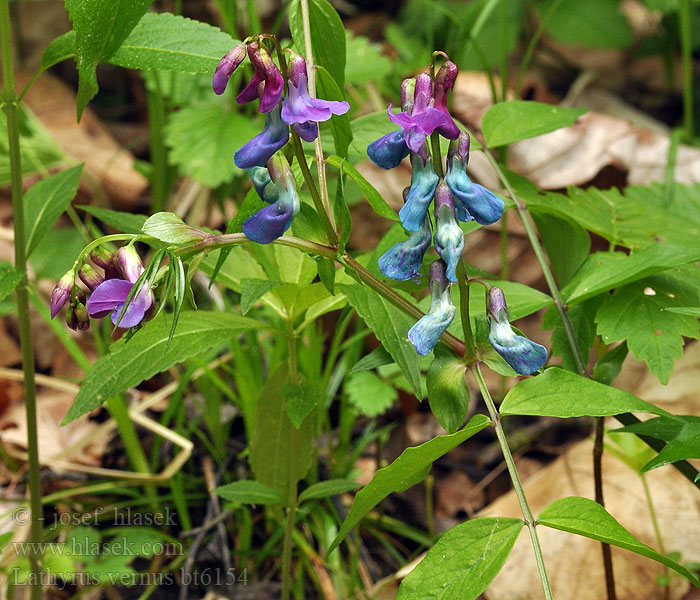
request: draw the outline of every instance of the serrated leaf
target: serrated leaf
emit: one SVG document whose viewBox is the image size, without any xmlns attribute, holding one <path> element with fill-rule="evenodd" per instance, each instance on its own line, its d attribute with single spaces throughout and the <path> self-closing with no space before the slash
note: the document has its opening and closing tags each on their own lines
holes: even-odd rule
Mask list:
<svg viewBox="0 0 700 600">
<path fill-rule="evenodd" d="M 352 480 L 342 479 L 333 479 L 331 480 L 323 481 L 313 484 L 303 491 L 299 496 L 299 504 L 307 500 L 323 498 L 343 494 L 355 490 L 362 485 Z"/>
<path fill-rule="evenodd" d="M 51 41 L 42 54 L 41 59 L 41 65 L 42 69 L 47 69 L 56 64 L 74 56 L 75 52 L 75 31 L 71 30 Z"/>
<path fill-rule="evenodd" d="M 187 224 L 177 215 L 170 212 L 157 212 L 148 218 L 143 226 L 143 232 L 161 241 L 171 244 L 182 245 L 193 244 L 201 241 L 209 235 L 205 232 Z"/>
<path fill-rule="evenodd" d="M 362 414 L 369 417 L 374 417 L 383 413 L 394 404 L 398 398 L 398 394 L 395 388 L 381 379 L 373 371 L 362 371 L 350 375 L 345 381 L 344 389 L 352 405 Z"/>
<path fill-rule="evenodd" d="M 660 275 L 624 286 L 605 298 L 595 317 L 598 333 L 607 344 L 618 341 L 626 340 L 629 349 L 637 360 L 645 361 L 650 369 L 658 378 L 661 383 L 667 383 L 672 370 L 674 359 L 682 357 L 684 337 L 696 338 L 700 337 L 698 319 L 693 316 L 678 314 L 665 310 L 668 307 L 686 305 L 697 298 L 688 297 L 683 291 Z"/>
<path fill-rule="evenodd" d="M 361 359 L 354 365 L 350 372 L 353 373 L 371 370 L 384 365 L 391 364 L 395 362 L 393 358 L 383 346 L 380 346 Z"/>
<path fill-rule="evenodd" d="M 493 106 L 487 111 L 482 120 L 482 128 L 487 147 L 491 148 L 510 144 L 517 141 L 534 137 L 572 125 L 587 110 L 563 108 L 553 105 L 531 101 L 516 100 L 501 102 Z"/>
<path fill-rule="evenodd" d="M 7 296 L 11 294 L 22 279 L 22 273 L 11 267 L 0 271 L 0 301 L 4 300 Z"/>
<path fill-rule="evenodd" d="M 408 331 L 413 324 L 413 319 L 403 314 L 385 299 L 375 292 L 364 286 L 343 284 L 338 287 L 368 326 L 375 334 L 400 367 L 417 397 L 422 398 L 422 393 L 419 375 L 420 371 L 419 358 L 413 346 L 408 339 Z"/>
<path fill-rule="evenodd" d="M 143 226 L 148 218 L 144 215 L 135 214 L 111 210 L 88 205 L 80 205 L 76 207 L 93 216 L 105 224 L 125 233 L 140 234 L 142 231 Z"/>
<path fill-rule="evenodd" d="M 406 600 L 418 598 L 425 600 L 448 598 L 452 600 L 474 600 L 480 596 L 502 568 L 524 525 L 521 519 L 498 517 L 496 518 L 477 518 L 460 524 L 444 533 L 422 560 L 401 582 L 396 600 Z"/>
<path fill-rule="evenodd" d="M 270 291 L 284 284 L 278 281 L 254 279 L 244 279 L 240 281 L 241 297 L 241 312 L 245 315 L 254 305 L 256 301 Z"/>
<path fill-rule="evenodd" d="M 82 415 L 96 408 L 105 401 L 179 362 L 203 352 L 230 339 L 234 333 L 261 327 L 258 321 L 230 314 L 202 311 L 194 311 L 181 314 L 179 326 L 166 353 L 170 331 L 170 321 L 164 314 L 148 323 L 127 342 L 120 340 L 113 345 L 109 354 L 98 359 L 86 376 L 63 423 L 67 424 Z"/>
<path fill-rule="evenodd" d="M 685 567 L 670 558 L 659 553 L 639 541 L 616 521 L 601 505 L 587 498 L 569 497 L 557 500 L 545 508 L 540 514 L 537 521 L 539 525 L 545 526 L 583 536 L 628 550 L 649 558 L 667 566 L 679 573 L 700 590 L 700 582 L 695 575 Z"/>
<path fill-rule="evenodd" d="M 285 497 L 281 492 L 257 481 L 242 480 L 237 481 L 215 488 L 214 492 L 226 501 L 238 504 L 273 505 L 279 505 L 285 503 Z"/>
<path fill-rule="evenodd" d="M 522 380 L 508 392 L 501 405 L 500 410 L 501 415 L 516 415 L 549 416 L 563 418 L 586 416 L 598 417 L 615 415 L 632 412 L 644 412 L 659 415 L 670 416 L 668 412 L 619 389 L 604 385 L 579 375 L 556 367 L 545 369 L 544 374 Z"/>
<path fill-rule="evenodd" d="M 490 420 L 484 415 L 475 415 L 463 429 L 451 435 L 438 436 L 421 445 L 407 448 L 393 463 L 377 471 L 372 479 L 356 496 L 352 506 L 338 534 L 329 549 L 328 553 L 335 549 L 357 523 L 375 506 L 391 493 L 404 491 L 423 480 L 427 475 L 433 462 L 490 424 Z"/>
<path fill-rule="evenodd" d="M 469 391 L 465 379 L 466 364 L 461 360 L 456 358 L 435 358 L 428 369 L 427 376 L 427 391 L 431 411 L 441 426 L 449 433 L 455 432 L 464 421 L 467 415 L 469 400 Z"/>
</svg>

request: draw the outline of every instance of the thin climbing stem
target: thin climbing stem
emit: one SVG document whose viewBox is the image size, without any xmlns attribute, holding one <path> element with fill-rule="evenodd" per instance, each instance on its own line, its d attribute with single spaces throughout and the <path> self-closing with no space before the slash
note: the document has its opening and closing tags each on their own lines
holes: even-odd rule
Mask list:
<svg viewBox="0 0 700 600">
<path fill-rule="evenodd" d="M 679 21 L 681 42 L 682 60 L 683 84 L 683 125 L 686 141 L 689 142 L 693 139 L 694 133 L 693 100 L 692 48 L 692 38 L 691 19 L 690 0 L 680 0 L 679 5 Z"/>
<path fill-rule="evenodd" d="M 487 387 L 478 363 L 471 369 L 485 403 L 493 424 L 497 438 L 523 515 L 524 522 L 528 528 L 544 593 L 546 600 L 552 600 L 552 593 L 536 528 L 536 523 L 526 498 L 518 472 L 503 429 L 500 416 Z"/>
<path fill-rule="evenodd" d="M 460 260 L 460 267 L 457 274 L 460 293 L 460 314 L 465 346 L 464 359 L 467 364 L 472 364 L 476 357 L 476 352 L 470 320 L 469 295 L 470 291 L 467 273 L 463 261 Z"/>
<path fill-rule="evenodd" d="M 604 447 L 603 441 L 604 433 L 604 417 L 597 417 L 595 420 L 595 433 L 593 455 L 594 489 L 595 497 L 595 501 L 602 506 L 604 505 L 602 467 L 602 459 Z M 614 573 L 612 564 L 611 549 L 609 544 L 601 542 L 601 546 L 604 565 L 606 587 L 606 591 L 608 600 L 616 600 Z"/>
</svg>

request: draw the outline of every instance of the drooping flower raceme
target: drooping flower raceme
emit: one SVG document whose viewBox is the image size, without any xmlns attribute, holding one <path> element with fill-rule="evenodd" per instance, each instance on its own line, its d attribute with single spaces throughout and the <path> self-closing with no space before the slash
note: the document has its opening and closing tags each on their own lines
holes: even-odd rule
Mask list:
<svg viewBox="0 0 700 600">
<path fill-rule="evenodd" d="M 450 143 L 447 160 L 447 172 L 445 180 L 454 197 L 459 220 L 466 221 L 473 219 L 483 225 L 492 224 L 501 218 L 504 208 L 504 202 L 500 197 L 484 187 L 471 181 L 466 172 L 466 165 L 468 161 L 470 141 L 469 134 L 461 131 L 458 138 Z"/>
<path fill-rule="evenodd" d="M 281 119 L 279 105 L 266 114 L 265 125 L 263 131 L 237 150 L 234 155 L 234 162 L 240 169 L 249 169 L 257 166 L 264 167 L 273 155 L 286 144 L 289 138 L 289 128 Z"/>
<path fill-rule="evenodd" d="M 514 332 L 509 322 L 509 317 L 504 294 L 500 288 L 490 287 L 488 294 L 488 302 L 487 311 L 489 323 L 489 342 L 500 356 L 518 373 L 522 375 L 529 375 L 542 368 L 547 359 L 547 351 L 545 347 L 529 339 Z"/>
<path fill-rule="evenodd" d="M 379 258 L 378 265 L 381 272 L 386 276 L 394 280 L 403 281 L 411 279 L 416 283 L 420 283 L 420 273 L 424 255 L 430 245 L 431 233 L 428 219 L 425 218 L 419 230 L 411 233 L 405 241 L 397 243 Z"/>
<path fill-rule="evenodd" d="M 443 183 L 437 186 L 435 194 L 434 215 L 437 223 L 436 232 L 433 239 L 435 249 L 438 254 L 447 265 L 446 275 L 451 282 L 457 282 L 456 268 L 463 252 L 465 240 L 463 232 L 456 220 L 456 213 L 453 199 L 449 187 Z"/>
<path fill-rule="evenodd" d="M 456 312 L 456 308 L 452 303 L 449 282 L 446 277 L 446 264 L 441 260 L 437 260 L 430 265 L 430 279 L 431 305 L 428 313 L 421 318 L 408 332 L 408 337 L 415 347 L 418 355 L 425 355 L 432 351 L 438 340 L 451 323 Z"/>
<path fill-rule="evenodd" d="M 427 213 L 438 183 L 439 178 L 433 169 L 432 159 L 425 142 L 419 152 L 411 154 L 411 163 L 413 168 L 410 189 L 404 205 L 398 213 L 402 224 L 407 231 L 418 231 Z"/>
<path fill-rule="evenodd" d="M 136 326 L 145 318 L 154 301 L 152 292 L 145 287 L 132 297 L 120 321 L 120 316 L 133 286 L 143 271 L 143 266 L 134 246 L 130 245 L 119 249 L 118 254 L 118 259 L 125 279 L 107 279 L 94 290 L 87 302 L 87 311 L 92 318 L 102 318 L 110 313 L 112 323 L 124 329 Z"/>
<path fill-rule="evenodd" d="M 310 97 L 307 89 L 308 83 L 305 58 L 293 53 L 289 61 L 287 82 L 288 92 L 283 103 L 281 115 L 283 121 L 288 125 L 292 125 L 301 138 L 307 141 L 313 141 L 318 136 L 318 128 L 317 123 L 329 120 L 332 115 L 344 115 L 349 109 L 348 102 L 329 101 Z"/>
<path fill-rule="evenodd" d="M 295 179 L 288 162 L 282 154 L 277 154 L 269 160 L 267 167 L 271 180 L 277 192 L 277 200 L 258 211 L 244 222 L 242 227 L 243 231 L 249 239 L 262 244 L 267 244 L 282 236 L 291 225 L 294 217 L 300 210 L 300 200 L 297 192 Z M 269 186 L 264 189 L 266 194 Z"/>
</svg>

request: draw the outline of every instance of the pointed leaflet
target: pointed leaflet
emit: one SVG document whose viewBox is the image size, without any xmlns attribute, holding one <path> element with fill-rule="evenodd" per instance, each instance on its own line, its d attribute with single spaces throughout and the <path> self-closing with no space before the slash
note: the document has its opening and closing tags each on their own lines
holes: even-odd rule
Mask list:
<svg viewBox="0 0 700 600">
<path fill-rule="evenodd" d="M 700 582 L 694 574 L 685 567 L 666 556 L 660 554 L 648 546 L 640 542 L 624 528 L 599 504 L 587 498 L 575 497 L 568 497 L 553 502 L 540 513 L 537 524 L 580 535 L 631 551 L 659 562 L 673 569 L 691 582 L 696 588 L 700 589 Z"/>
<path fill-rule="evenodd" d="M 4 300 L 10 293 L 12 293 L 21 280 L 22 276 L 21 272 L 11 267 L 10 267 L 0 270 L 0 301 Z"/>
<path fill-rule="evenodd" d="M 147 217 L 144 215 L 128 213 L 86 205 L 79 205 L 75 207 L 93 216 L 103 223 L 120 231 L 126 233 L 140 234 Z"/>
<path fill-rule="evenodd" d="M 427 388 L 430 408 L 441 426 L 450 433 L 455 432 L 464 421 L 467 415 L 469 400 L 469 391 L 465 379 L 466 366 L 463 360 L 452 357 L 436 357 L 430 365 L 427 375 Z"/>
<path fill-rule="evenodd" d="M 225 500 L 232 503 L 264 505 L 280 505 L 284 503 L 285 499 L 284 495 L 279 491 L 257 481 L 242 480 L 230 483 L 219 487 L 214 490 L 216 494 Z"/>
<path fill-rule="evenodd" d="M 362 485 L 352 480 L 340 479 L 331 479 L 313 484 L 303 491 L 299 496 L 299 504 L 307 500 L 323 498 L 331 496 L 343 494 L 357 489 Z"/>
<path fill-rule="evenodd" d="M 356 495 L 352 506 L 338 534 L 329 549 L 329 553 L 338 546 L 356 524 L 375 506 L 391 493 L 403 491 L 423 480 L 427 475 L 433 462 L 490 424 L 490 420 L 484 415 L 475 415 L 462 430 L 450 435 L 439 436 L 419 446 L 407 448 L 394 462 L 376 472 L 372 480 Z"/>
</svg>

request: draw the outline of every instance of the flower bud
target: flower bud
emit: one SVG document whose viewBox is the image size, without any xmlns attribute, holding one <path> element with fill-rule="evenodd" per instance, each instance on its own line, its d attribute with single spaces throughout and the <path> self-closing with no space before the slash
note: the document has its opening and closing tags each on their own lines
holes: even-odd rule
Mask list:
<svg viewBox="0 0 700 600">
<path fill-rule="evenodd" d="M 99 267 L 103 268 L 105 279 L 121 278 L 122 276 L 121 268 L 118 261 L 116 253 L 112 253 L 101 247 L 97 247 L 91 251 L 90 258 L 93 263 Z"/>
<path fill-rule="evenodd" d="M 259 113 L 269 113 L 281 100 L 284 87 L 284 82 L 279 70 L 265 48 L 258 42 L 252 42 L 247 47 L 248 55 L 255 68 L 255 74 L 258 78 L 253 78 L 244 92 L 237 98 L 238 102 L 250 101 L 256 97 L 260 97 Z M 246 94 L 246 89 L 255 87 L 255 96 L 252 89 Z M 259 82 L 264 82 L 263 86 L 259 87 Z"/>
<path fill-rule="evenodd" d="M 88 264 L 83 264 L 80 268 L 78 272 L 79 277 L 83 283 L 87 286 L 90 291 L 93 291 L 106 279 L 100 275 Z"/>
<path fill-rule="evenodd" d="M 245 43 L 240 43 L 229 51 L 219 62 L 217 66 L 213 77 L 212 86 L 214 93 L 218 95 L 223 94 L 227 86 L 229 80 L 232 74 L 245 58 L 246 54 L 246 47 Z"/>
<path fill-rule="evenodd" d="M 447 108 L 447 97 L 455 82 L 458 74 L 458 69 L 457 65 L 448 59 L 439 70 L 434 81 L 435 92 L 434 107 L 441 111 L 445 117 L 444 122 L 437 128 L 437 132 L 444 137 L 451 140 L 457 139 L 460 133 L 459 129 L 452 118 Z"/>
<path fill-rule="evenodd" d="M 52 292 L 50 309 L 51 311 L 51 318 L 54 318 L 67 302 L 74 284 L 74 274 L 72 270 L 70 270 L 63 275 L 54 288 Z"/>
<path fill-rule="evenodd" d="M 143 272 L 144 268 L 138 253 L 133 245 L 129 245 L 119 249 L 117 254 L 119 262 L 124 278 L 131 283 L 135 283 Z"/>
<path fill-rule="evenodd" d="M 70 307 L 66 314 L 66 323 L 69 328 L 73 330 L 88 330 L 90 323 L 90 321 L 87 309 L 84 303 L 79 299 L 70 304 Z"/>
<path fill-rule="evenodd" d="M 403 80 L 401 84 L 401 109 L 410 115 L 413 109 L 416 84 L 416 79 L 412 77 Z"/>
<path fill-rule="evenodd" d="M 435 194 L 434 213 L 437 225 L 436 232 L 434 236 L 434 245 L 437 253 L 447 265 L 447 278 L 453 282 L 457 282 L 456 268 L 463 252 L 465 240 L 463 232 L 456 220 L 456 212 L 453 198 L 448 186 L 443 183 L 438 186 Z"/>
</svg>

